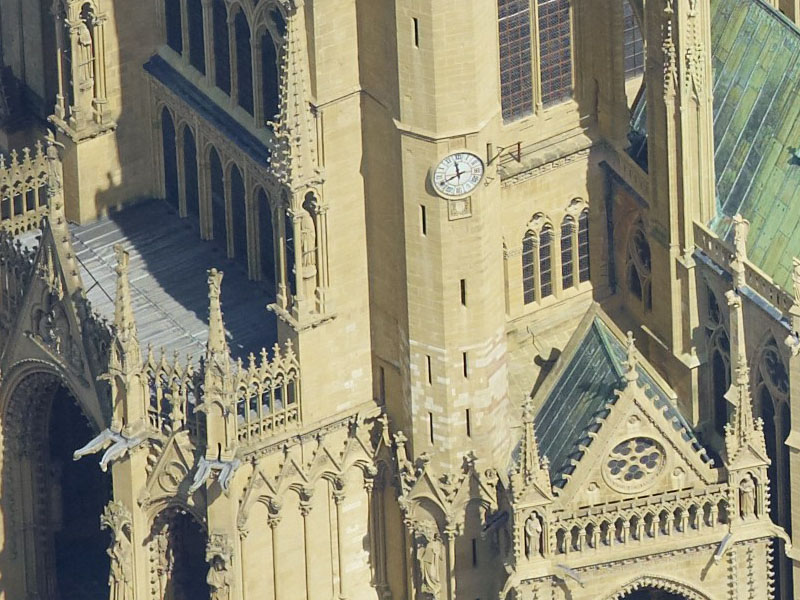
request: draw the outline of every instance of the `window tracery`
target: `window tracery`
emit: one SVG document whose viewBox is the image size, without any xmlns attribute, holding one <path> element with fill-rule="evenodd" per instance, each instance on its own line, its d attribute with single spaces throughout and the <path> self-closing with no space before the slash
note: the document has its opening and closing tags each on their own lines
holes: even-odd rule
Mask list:
<svg viewBox="0 0 800 600">
<path fill-rule="evenodd" d="M 590 279 L 589 254 L 589 232 L 588 209 L 585 208 L 578 213 L 576 222 L 575 207 L 570 206 L 571 213 L 566 215 L 561 223 L 560 248 L 561 272 L 561 289 L 566 290 Z M 573 201 L 579 210 L 580 205 L 577 201 Z"/>
<path fill-rule="evenodd" d="M 553 241 L 553 227 L 549 222 L 536 227 L 544 219 L 539 214 L 531 223 L 532 227 L 526 233 L 523 239 L 522 264 L 523 298 L 525 305 L 553 295 L 552 251 Z"/>
<path fill-rule="evenodd" d="M 631 294 L 641 302 L 645 311 L 650 311 L 652 307 L 651 272 L 651 257 L 650 246 L 640 220 L 633 228 L 628 242 L 626 268 L 628 289 Z"/>
<path fill-rule="evenodd" d="M 541 102 L 546 107 L 572 96 L 572 58 L 570 9 L 569 0 L 538 0 L 539 50 L 540 60 Z"/>
</svg>

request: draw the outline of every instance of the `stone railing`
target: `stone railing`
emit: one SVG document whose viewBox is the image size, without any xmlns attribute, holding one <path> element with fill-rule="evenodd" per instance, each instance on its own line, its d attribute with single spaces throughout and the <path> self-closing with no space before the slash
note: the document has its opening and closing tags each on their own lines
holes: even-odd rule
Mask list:
<svg viewBox="0 0 800 600">
<path fill-rule="evenodd" d="M 251 354 L 248 365 L 238 362 L 232 373 L 234 399 L 232 408 L 235 412 L 238 443 L 244 446 L 258 442 L 300 424 L 300 389 L 299 366 L 291 344 L 283 351 L 276 345 L 271 360 L 265 350 L 261 351 L 259 361 Z M 187 427 L 192 439 L 197 441 L 200 433 L 201 422 L 194 410 L 203 403 L 205 370 L 202 362 L 196 366 L 190 360 L 184 365 L 177 356 L 170 359 L 162 352 L 156 357 L 150 348 L 142 369 L 147 388 L 147 413 L 150 427 L 165 434 Z"/>
<path fill-rule="evenodd" d="M 745 261 L 745 282 L 748 287 L 781 311 L 785 315 L 792 306 L 793 300 L 790 294 L 785 291 L 766 274 L 748 261 Z M 701 250 L 715 263 L 732 274 L 732 263 L 734 252 L 732 246 L 720 239 L 711 231 L 701 224 L 695 222 L 694 227 L 695 244 Z"/>
<path fill-rule="evenodd" d="M 730 519 L 726 486 L 712 486 L 701 493 L 687 497 L 669 496 L 659 497 L 656 502 L 643 502 L 639 505 L 627 503 L 615 509 L 606 508 L 594 514 L 588 510 L 587 514 L 563 518 L 556 517 L 550 524 L 550 549 L 555 556 L 596 551 L 626 544 L 634 544 L 663 537 L 693 535 L 711 530 L 727 528 Z"/>
<path fill-rule="evenodd" d="M 300 425 L 300 386 L 299 365 L 290 341 L 288 342 L 283 353 L 277 343 L 273 349 L 273 358 L 269 359 L 266 350 L 261 350 L 259 363 L 251 353 L 247 367 L 240 362 L 236 375 L 235 395 L 236 399 L 237 432 L 239 443 L 245 445 L 265 440 L 275 434 Z"/>
<path fill-rule="evenodd" d="M 147 411 L 150 427 L 164 433 L 169 433 L 187 427 L 191 435 L 196 441 L 198 432 L 198 422 L 194 408 L 202 402 L 201 398 L 203 378 L 202 369 L 196 369 L 190 360 L 185 367 L 176 355 L 170 361 L 162 351 L 158 360 L 155 357 L 153 351 L 149 349 L 143 369 L 144 380 L 147 386 Z"/>
<path fill-rule="evenodd" d="M 46 153 L 40 141 L 32 150 L 24 148 L 21 157 L 16 150 L 12 150 L 7 161 L 6 156 L 0 155 L 0 228 L 13 234 L 18 234 L 38 227 L 42 218 L 47 212 L 48 161 Z"/>
</svg>

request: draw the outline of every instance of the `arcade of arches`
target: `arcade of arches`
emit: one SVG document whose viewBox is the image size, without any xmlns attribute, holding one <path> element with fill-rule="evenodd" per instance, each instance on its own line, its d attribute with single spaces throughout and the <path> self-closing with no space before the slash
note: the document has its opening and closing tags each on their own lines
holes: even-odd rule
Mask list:
<svg viewBox="0 0 800 600">
<path fill-rule="evenodd" d="M 644 587 L 631 592 L 623 596 L 621 600 L 689 600 L 684 596 L 676 594 L 670 592 L 649 587 Z"/>
</svg>

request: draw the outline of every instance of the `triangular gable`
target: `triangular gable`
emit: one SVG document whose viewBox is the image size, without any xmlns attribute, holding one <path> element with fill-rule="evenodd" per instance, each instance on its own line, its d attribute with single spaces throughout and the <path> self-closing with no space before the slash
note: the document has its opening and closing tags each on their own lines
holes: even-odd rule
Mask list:
<svg viewBox="0 0 800 600">
<path fill-rule="evenodd" d="M 99 350 L 94 347 L 87 352 L 88 344 L 97 344 L 93 323 L 86 325 L 80 316 L 90 310 L 83 296 L 83 287 L 74 260 L 68 232 L 65 227 L 53 229 L 45 218 L 39 246 L 36 252 L 32 275 L 5 348 L 2 369 L 8 373 L 18 362 L 34 359 L 44 360 L 57 366 L 82 405 L 99 426 L 103 421 L 103 416 L 96 400 L 95 381 L 102 367 Z"/>
<path fill-rule="evenodd" d="M 616 457 L 615 467 L 622 468 L 626 449 L 620 444 L 640 438 L 645 441 L 637 446 L 646 446 L 652 442 L 653 452 L 660 452 L 663 460 L 660 468 L 670 464 L 670 472 L 678 474 L 681 481 L 664 483 L 671 489 L 688 485 L 691 477 L 705 484 L 716 482 L 717 474 L 688 424 L 675 407 L 675 395 L 649 364 L 640 358 L 636 367 L 637 385 L 626 388 L 625 372 L 626 350 L 622 334 L 595 304 L 586 315 L 539 394 L 540 403 L 535 423 L 541 453 L 551 461 L 551 477 L 555 488 L 575 494 L 582 490 L 600 490 L 604 484 L 615 492 L 627 489 L 634 493 L 645 492 L 636 485 L 616 484 L 614 474 L 597 472 Z M 655 480 L 646 473 L 633 475 L 636 479 L 645 477 L 656 488 Z"/>
</svg>

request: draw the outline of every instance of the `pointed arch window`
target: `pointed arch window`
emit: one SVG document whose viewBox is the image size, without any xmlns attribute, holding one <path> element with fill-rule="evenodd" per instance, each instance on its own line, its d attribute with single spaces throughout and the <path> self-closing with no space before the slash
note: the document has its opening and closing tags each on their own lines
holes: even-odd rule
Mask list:
<svg viewBox="0 0 800 600">
<path fill-rule="evenodd" d="M 522 269 L 523 299 L 525 304 L 529 304 L 547 297 L 553 295 L 553 242 L 554 238 L 553 227 L 549 224 L 545 224 L 538 232 L 530 230 L 526 233 L 523 239 L 522 256 Z"/>
<path fill-rule="evenodd" d="M 650 311 L 652 307 L 651 272 L 651 255 L 650 246 L 640 220 L 633 228 L 628 242 L 626 266 L 626 275 L 629 292 L 636 298 L 640 300 L 645 311 Z"/>
<path fill-rule="evenodd" d="M 626 79 L 631 79 L 640 75 L 644 72 L 644 49 L 643 40 L 639 24 L 629 0 L 623 0 L 623 17 L 624 21 L 623 32 L 624 54 L 624 71 Z"/>
<path fill-rule="evenodd" d="M 553 291 L 552 255 L 553 235 L 552 226 L 546 225 L 540 234 L 539 239 L 539 263 L 540 297 L 544 298 L 552 295 Z"/>
<path fill-rule="evenodd" d="M 567 289 L 573 287 L 574 283 L 574 262 L 573 258 L 574 246 L 573 240 L 575 233 L 575 220 L 569 215 L 564 218 L 561 227 L 561 245 L 560 249 L 561 253 L 561 261 L 562 289 Z"/>
<path fill-rule="evenodd" d="M 533 112 L 533 69 L 531 45 L 531 13 L 529 0 L 498 0 L 498 20 L 501 102 L 504 121 L 513 121 Z"/>
<path fill-rule="evenodd" d="M 535 271 L 536 251 L 536 236 L 531 232 L 527 232 L 523 240 L 522 259 L 522 272 L 523 294 L 524 303 L 528 304 L 536 301 L 536 275 Z"/>
<path fill-rule="evenodd" d="M 548 106 L 561 101 L 571 96 L 573 87 L 572 78 L 572 64 L 571 21 L 569 0 L 538 0 L 538 25 L 541 90 L 541 99 L 543 106 Z"/>
<path fill-rule="evenodd" d="M 578 278 L 581 283 L 590 280 L 590 257 L 589 234 L 589 214 L 588 209 L 584 209 L 581 213 L 578 219 L 577 247 L 578 261 Z"/>
</svg>

